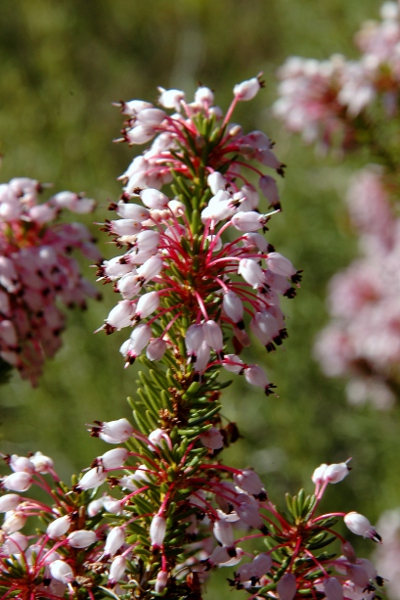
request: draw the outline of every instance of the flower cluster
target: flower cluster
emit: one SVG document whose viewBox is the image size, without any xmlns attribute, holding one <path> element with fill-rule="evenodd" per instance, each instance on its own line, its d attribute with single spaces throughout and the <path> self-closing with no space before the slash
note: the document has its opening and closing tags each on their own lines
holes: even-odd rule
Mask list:
<svg viewBox="0 0 400 600">
<path fill-rule="evenodd" d="M 25 178 L 14 178 L 7 184 L 0 184 L 0 358 L 18 369 L 22 377 L 30 380 L 36 386 L 45 359 L 53 356 L 60 346 L 60 335 L 64 328 L 65 319 L 56 302 L 60 301 L 69 306 L 85 307 L 86 297 L 98 297 L 95 288 L 81 276 L 78 264 L 70 253 L 76 249 L 91 260 L 98 261 L 99 255 L 88 230 L 80 223 L 55 223 L 57 217 L 64 208 L 80 214 L 93 210 L 94 201 L 72 192 L 61 192 L 51 197 L 47 202 L 39 203 L 38 195 L 45 188 L 35 180 Z"/>
<path fill-rule="evenodd" d="M 2 542 L 0 553 L 0 586 L 3 598 L 88 598 L 92 600 L 101 592 L 124 599 L 139 594 L 141 598 L 150 598 L 168 589 L 169 598 L 180 598 L 188 581 L 193 592 L 198 590 L 211 569 L 218 567 L 235 567 L 230 584 L 260 598 L 278 597 L 286 600 L 323 592 L 328 599 L 372 600 L 383 581 L 369 560 L 357 558 L 350 544 L 332 529 L 336 517 L 342 517 L 352 533 L 380 542 L 380 537 L 365 516 L 355 512 L 316 516 L 316 510 L 328 485 L 340 482 L 349 472 L 347 463 L 322 465 L 313 473 L 314 495 L 306 497 L 302 490 L 298 496 L 286 498 L 289 516 L 284 516 L 269 500 L 260 480 L 254 471 L 229 468 L 217 463 L 195 464 L 190 456 L 191 446 L 160 429 L 154 431 L 147 437 L 134 429 L 125 418 L 110 422 L 95 424 L 91 433 L 112 444 L 126 443 L 127 447 L 118 446 L 97 457 L 91 466 L 69 490 L 59 481 L 51 459 L 39 453 L 26 457 L 14 455 L 5 457 L 13 473 L 2 478 L 3 494 L 0 498 L 0 511 L 5 514 L 0 531 Z M 246 539 L 263 538 L 268 548 L 254 555 L 241 547 Z M 23 495 L 35 484 L 50 496 L 49 504 Z M 335 539 L 341 540 L 342 557 L 319 552 Z M 35 536 L 23 533 L 39 516 L 42 524 Z M 169 461 L 171 456 L 179 460 L 172 475 Z M 96 490 L 107 483 L 110 490 L 98 495 Z M 238 539 L 234 533 L 237 529 L 242 532 Z"/>
<path fill-rule="evenodd" d="M 356 175 L 348 193 L 348 201 L 350 216 L 358 234 L 362 256 L 354 261 L 346 270 L 335 275 L 330 283 L 329 302 L 333 320 L 321 333 L 317 341 L 315 351 L 326 373 L 331 376 L 346 376 L 351 378 L 347 388 L 349 400 L 357 404 L 371 398 L 378 407 L 385 408 L 393 403 L 400 376 L 399 368 L 400 354 L 400 308 L 398 299 L 400 292 L 399 264 L 400 252 L 400 223 L 394 212 L 389 193 L 388 181 L 380 169 L 369 167 Z"/>
<path fill-rule="evenodd" d="M 339 144 L 344 148 L 351 147 L 358 139 L 358 131 L 364 132 L 368 119 L 365 113 L 375 99 L 380 98 L 387 117 L 394 116 L 398 109 L 400 78 L 400 10 L 397 2 L 387 2 L 382 5 L 380 22 L 369 21 L 363 25 L 356 37 L 356 43 L 362 54 L 359 61 L 349 61 L 340 55 L 335 55 L 324 61 L 294 57 L 288 59 L 278 72 L 281 82 L 279 88 L 280 97 L 274 105 L 275 115 L 283 120 L 288 129 L 293 132 L 301 132 L 307 142 L 319 141 L 325 147 Z"/>
<path fill-rule="evenodd" d="M 198 88 L 193 104 L 186 104 L 183 93 L 177 90 L 161 91 L 160 105 L 180 111 L 172 115 L 139 100 L 122 104 L 122 110 L 130 116 L 123 138 L 131 143 L 142 143 L 156 136 L 151 148 L 135 159 L 123 177 L 126 183 L 121 200 L 109 206 L 121 218 L 104 223 L 104 229 L 114 237 L 117 246 L 127 248 L 125 253 L 103 262 L 99 269 L 100 280 L 114 283 L 114 288 L 123 298 L 106 318 L 103 328 L 108 333 L 127 327 L 133 328 L 130 338 L 122 345 L 121 352 L 129 365 L 145 348 L 149 360 L 160 360 L 166 351 L 179 353 L 182 337 L 186 346 L 185 355 L 196 373 L 202 374 L 212 365 L 221 364 L 229 370 L 244 373 L 249 382 L 262 386 L 268 394 L 271 387 L 261 367 L 244 363 L 237 355 L 243 346 L 249 345 L 248 327 L 269 351 L 280 345 L 287 334 L 278 295 L 294 297 L 300 276 L 290 261 L 274 249 L 259 232 L 266 231 L 268 220 L 280 207 L 276 183 L 271 176 L 263 174 L 245 161 L 251 157 L 281 173 L 283 166 L 272 151 L 272 143 L 266 135 L 258 130 L 244 136 L 239 125 L 231 125 L 228 121 L 237 102 L 252 98 L 260 88 L 259 79 L 255 78 L 234 87 L 234 101 L 223 120 L 222 110 L 213 105 L 213 93 L 207 88 Z M 260 212 L 258 190 L 243 174 L 246 169 L 258 174 L 260 187 L 275 210 Z M 174 178 L 172 199 L 157 188 Z M 232 330 L 234 354 L 224 354 L 227 337 Z"/>
</svg>

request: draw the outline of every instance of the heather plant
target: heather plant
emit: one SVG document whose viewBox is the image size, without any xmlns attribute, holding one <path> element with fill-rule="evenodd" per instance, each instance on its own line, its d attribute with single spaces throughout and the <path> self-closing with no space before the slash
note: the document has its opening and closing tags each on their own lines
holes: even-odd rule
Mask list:
<svg viewBox="0 0 400 600">
<path fill-rule="evenodd" d="M 400 377 L 399 365 L 400 351 L 398 285 L 399 232 L 398 203 L 399 191 L 398 168 L 399 143 L 398 128 L 400 76 L 400 8 L 397 2 L 385 2 L 381 9 L 381 20 L 364 23 L 354 39 L 361 53 L 360 60 L 349 60 L 338 54 L 325 61 L 295 57 L 288 59 L 279 71 L 279 97 L 274 106 L 275 113 L 291 132 L 300 132 L 306 142 L 315 143 L 320 151 L 330 151 L 342 158 L 351 153 L 364 163 L 364 168 L 355 174 L 347 195 L 347 204 L 351 223 L 358 238 L 360 255 L 347 269 L 335 275 L 330 284 L 328 303 L 332 321 L 321 333 L 316 343 L 315 354 L 327 376 L 348 377 L 347 394 L 350 401 L 357 404 L 370 400 L 379 408 L 387 408 L 394 404 L 399 391 Z"/>
<path fill-rule="evenodd" d="M 99 297 L 99 293 L 93 285 L 82 276 L 79 264 L 71 252 L 80 253 L 92 261 L 99 261 L 100 254 L 88 229 L 80 223 L 59 222 L 61 214 L 65 209 L 81 215 L 93 211 L 94 201 L 81 194 L 65 191 L 57 193 L 41 204 L 38 196 L 49 186 L 25 177 L 15 177 L 7 184 L 0 184 L 0 368 L 3 378 L 13 367 L 18 370 L 22 378 L 28 379 L 35 387 L 42 372 L 45 359 L 53 357 L 61 345 L 61 334 L 65 327 L 65 317 L 59 306 L 60 302 L 69 307 L 85 308 L 87 297 Z"/>
<path fill-rule="evenodd" d="M 351 532 L 379 543 L 382 539 L 366 517 L 354 511 L 319 514 L 319 506 L 329 484 L 340 483 L 349 473 L 349 461 L 320 465 L 312 474 L 313 494 L 287 495 L 285 510 L 275 506 L 253 468 L 238 469 L 223 462 L 220 452 L 239 438 L 238 426 L 222 419 L 223 390 L 230 384 L 219 377 L 221 369 L 242 377 L 272 397 L 275 389 L 261 366 L 247 362 L 243 350 L 255 337 L 272 353 L 288 335 L 279 296 L 295 297 L 301 272 L 263 238 L 268 223 L 281 210 L 277 184 L 265 167 L 283 176 L 284 166 L 275 155 L 272 141 L 259 130 L 246 134 L 231 119 L 237 103 L 251 100 L 263 85 L 259 76 L 234 86 L 233 100 L 225 115 L 214 103 L 213 91 L 200 86 L 190 104 L 182 91 L 160 89 L 159 108 L 137 99 L 119 104 L 126 119 L 121 140 L 131 145 L 152 143 L 130 166 L 121 178 L 124 186 L 121 198 L 109 206 L 120 218 L 105 221 L 102 228 L 113 238 L 120 254 L 98 264 L 98 278 L 122 296 L 99 329 L 107 334 L 128 329 L 129 337 L 120 348 L 126 367 L 140 361 L 139 385 L 132 399 L 133 420 L 94 421 L 89 432 L 114 447 L 100 455 L 68 487 L 60 481 L 51 459 L 38 452 L 29 456 L 5 456 L 12 473 L 3 478 L 0 508 L 3 512 L 0 581 L 2 598 L 38 599 L 153 598 L 199 599 L 203 596 L 204 583 L 213 569 L 227 567 L 228 586 L 242 591 L 247 597 L 286 600 L 313 598 L 368 600 L 378 597 L 383 581 L 370 561 L 359 558 L 335 525 L 340 517 Z M 263 210 L 259 189 L 271 208 Z"/>
</svg>

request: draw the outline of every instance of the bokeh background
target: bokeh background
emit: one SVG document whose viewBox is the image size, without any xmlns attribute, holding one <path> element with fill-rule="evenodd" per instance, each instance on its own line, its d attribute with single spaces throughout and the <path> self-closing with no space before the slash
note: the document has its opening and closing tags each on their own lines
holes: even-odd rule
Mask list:
<svg viewBox="0 0 400 600">
<path fill-rule="evenodd" d="M 322 462 L 338 462 L 353 456 L 351 476 L 327 492 L 324 509 L 363 512 L 374 522 L 383 510 L 400 506 L 399 437 L 399 406 L 383 412 L 369 405 L 352 408 L 345 400 L 344 382 L 325 379 L 312 357 L 313 338 L 327 321 L 325 306 L 326 285 L 331 276 L 356 256 L 357 249 L 342 200 L 352 173 L 361 166 L 354 157 L 338 158 L 317 156 L 312 148 L 305 148 L 299 139 L 289 136 L 272 117 L 271 106 L 276 96 L 276 69 L 291 54 L 322 59 L 336 52 L 356 57 L 351 38 L 363 20 L 378 17 L 379 1 L 311 0 L 102 0 L 87 2 L 78 0 L 6 0 L 0 3 L 0 123 L 1 181 L 20 175 L 54 183 L 56 190 L 84 191 L 99 202 L 96 214 L 85 219 L 100 242 L 105 258 L 113 255 L 114 249 L 93 222 L 106 219 L 108 199 L 118 199 L 121 187 L 116 179 L 130 162 L 136 150 L 111 142 L 118 136 L 123 119 L 111 102 L 138 98 L 156 102 L 158 86 L 184 88 L 190 97 L 199 82 L 215 90 L 217 102 L 224 110 L 230 102 L 233 84 L 263 72 L 267 87 L 251 102 L 240 105 L 234 117 L 248 130 L 261 128 L 277 141 L 276 152 L 288 166 L 286 179 L 280 182 L 284 211 L 272 221 L 268 240 L 305 272 L 299 297 L 286 303 L 289 337 L 284 348 L 264 359 L 263 347 L 254 347 L 252 359 L 265 365 L 279 395 L 267 398 L 238 378 L 225 393 L 224 414 L 238 424 L 243 438 L 226 452 L 226 460 L 238 467 L 254 466 L 260 474 L 273 501 L 282 505 L 284 492 L 294 492 L 303 486 L 311 493 L 310 473 Z M 52 456 L 65 480 L 105 450 L 103 442 L 89 438 L 84 423 L 130 416 L 126 396 L 135 396 L 135 368 L 124 370 L 118 348 L 127 335 L 123 332 L 109 337 L 94 333 L 118 298 L 107 285 L 101 303 L 91 302 L 86 313 L 70 312 L 63 348 L 47 366 L 39 387 L 34 390 L 16 375 L 0 391 L 0 439 L 2 452 L 24 454 L 38 449 Z M 372 544 L 349 537 L 365 556 L 372 550 Z M 218 591 L 220 597 L 233 598 L 229 589 Z M 87 276 L 94 281 L 94 270 L 87 269 Z"/>
</svg>

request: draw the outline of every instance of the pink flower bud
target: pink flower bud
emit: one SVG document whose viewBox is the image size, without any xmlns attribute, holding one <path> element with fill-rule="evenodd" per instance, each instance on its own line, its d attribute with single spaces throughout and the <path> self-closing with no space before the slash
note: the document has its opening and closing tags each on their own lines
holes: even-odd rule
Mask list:
<svg viewBox="0 0 400 600">
<path fill-rule="evenodd" d="M 223 297 L 223 308 L 226 314 L 234 323 L 239 325 L 244 326 L 243 321 L 243 315 L 244 311 L 243 304 L 241 300 L 237 294 L 232 291 L 228 291 Z"/>
<path fill-rule="evenodd" d="M 279 595 L 279 600 L 293 600 L 296 594 L 297 590 L 296 578 L 294 574 L 290 573 L 285 573 L 281 578 L 278 583 L 277 587 L 277 591 Z"/>
<path fill-rule="evenodd" d="M 45 474 L 50 472 L 54 469 L 54 464 L 53 460 L 49 457 L 42 454 L 41 452 L 37 451 L 34 455 L 30 457 L 30 461 L 32 462 L 37 473 Z"/>
<path fill-rule="evenodd" d="M 153 126 L 160 125 L 166 116 L 165 112 L 159 109 L 153 108 L 145 108 L 139 112 L 137 116 L 137 121 L 144 125 Z M 143 203 L 147 206 L 145 202 Z"/>
<path fill-rule="evenodd" d="M 126 418 L 122 418 L 117 420 L 108 422 L 103 422 L 99 433 L 99 437 L 108 443 L 112 443 L 116 444 L 125 442 L 133 435 L 134 429 Z"/>
<path fill-rule="evenodd" d="M 194 98 L 196 104 L 204 105 L 207 108 L 213 104 L 214 102 L 214 95 L 212 91 L 207 87 L 201 86 L 196 90 Z"/>
<path fill-rule="evenodd" d="M 102 498 L 98 498 L 89 503 L 87 507 L 87 513 L 89 517 L 93 517 L 99 514 L 103 508 L 103 502 Z"/>
<path fill-rule="evenodd" d="M 107 474 L 103 471 L 105 470 L 95 467 L 86 472 L 83 476 L 79 481 L 77 485 L 78 489 L 83 490 L 87 490 L 99 487 L 101 485 L 107 480 Z"/>
<path fill-rule="evenodd" d="M 342 463 L 337 464 L 333 464 L 327 465 L 325 470 L 323 474 L 323 481 L 334 484 L 339 482 L 343 480 L 347 476 L 349 472 L 349 468 L 346 461 Z"/>
<path fill-rule="evenodd" d="M 15 554 L 19 554 L 25 551 L 28 546 L 29 542 L 28 538 L 23 534 L 18 531 L 9 535 L 6 539 L 2 545 L 2 554 L 9 554 L 7 555 Z"/>
<path fill-rule="evenodd" d="M 349 530 L 354 534 L 363 536 L 365 538 L 369 538 L 380 543 L 381 539 L 379 535 L 374 529 L 368 519 L 364 516 L 356 512 L 353 511 L 344 516 L 344 521 Z"/>
<path fill-rule="evenodd" d="M 56 519 L 50 523 L 47 527 L 46 532 L 50 539 L 56 539 L 60 537 L 66 533 L 69 529 L 71 524 L 70 515 L 66 515 Z"/>
<path fill-rule="evenodd" d="M 190 357 L 196 357 L 201 345 L 204 340 L 204 334 L 202 325 L 193 324 L 189 327 L 186 332 L 185 339 L 187 354 Z"/>
<path fill-rule="evenodd" d="M 347 559 L 350 563 L 355 563 L 357 559 L 354 549 L 350 543 L 350 542 L 347 541 L 342 543 L 341 548 L 343 554 Z"/>
<path fill-rule="evenodd" d="M 110 567 L 109 574 L 109 584 L 114 585 L 122 578 L 126 570 L 127 566 L 127 559 L 122 556 L 117 556 L 112 562 Z"/>
<path fill-rule="evenodd" d="M 123 499 L 117 499 L 109 495 L 104 495 L 103 498 L 103 505 L 106 512 L 118 515 L 122 513 L 123 507 Z"/>
<path fill-rule="evenodd" d="M 259 553 L 254 559 L 252 563 L 252 572 L 256 577 L 260 579 L 264 575 L 268 573 L 272 566 L 272 559 L 270 555 L 265 553 Z"/>
<path fill-rule="evenodd" d="M 21 501 L 21 497 L 19 495 L 15 494 L 6 494 L 0 497 L 0 513 L 3 512 L 7 512 L 13 510 L 17 508 Z"/>
<path fill-rule="evenodd" d="M 325 579 L 323 584 L 325 593 L 327 600 L 343 600 L 343 590 L 342 586 L 340 582 L 337 578 L 333 577 L 328 577 L 330 578 Z"/>
<path fill-rule="evenodd" d="M 158 308 L 159 304 L 159 294 L 156 292 L 150 292 L 141 296 L 138 301 L 136 311 L 136 315 L 141 318 L 146 318 Z"/>
<path fill-rule="evenodd" d="M 55 579 L 62 582 L 62 583 L 66 584 L 70 583 L 74 581 L 74 575 L 72 570 L 70 566 L 65 562 L 61 560 L 56 560 L 51 563 L 49 567 L 51 576 Z"/>
<path fill-rule="evenodd" d="M 154 446 L 157 446 L 162 447 L 161 443 L 164 439 L 170 449 L 172 449 L 172 444 L 170 439 L 168 435 L 163 429 L 159 428 L 156 429 L 149 434 L 148 439 L 152 443 L 148 446 L 150 450 L 154 451 Z"/>
<path fill-rule="evenodd" d="M 248 283 L 255 289 L 264 284 L 265 280 L 264 274 L 262 269 L 256 261 L 251 259 L 241 259 L 239 263 L 238 274 L 242 276 L 245 280 Z"/>
<path fill-rule="evenodd" d="M 324 476 L 323 478 L 327 465 L 328 467 L 328 465 L 324 463 L 315 469 L 311 478 L 313 483 L 316 485 L 321 485 L 324 481 Z"/>
<path fill-rule="evenodd" d="M 161 359 L 164 355 L 167 348 L 166 342 L 161 338 L 156 338 L 150 342 L 147 347 L 146 351 L 146 355 L 149 360 L 153 361 L 157 361 Z"/>
<path fill-rule="evenodd" d="M 75 548 L 86 548 L 92 544 L 96 542 L 97 538 L 96 533 L 90 530 L 75 530 L 68 535 L 67 540 L 69 545 Z"/>
<path fill-rule="evenodd" d="M 247 80 L 235 85 L 233 89 L 233 94 L 237 100 L 242 101 L 246 101 L 250 100 L 254 98 L 258 92 L 261 86 L 259 81 L 257 77 Z"/>
<path fill-rule="evenodd" d="M 258 365 L 250 365 L 249 367 L 245 368 L 244 373 L 247 382 L 253 385 L 261 387 L 264 389 L 266 396 L 271 394 L 270 388 L 271 390 L 271 385 L 263 369 Z"/>
<path fill-rule="evenodd" d="M 29 474 L 33 474 L 35 472 L 35 468 L 31 460 L 26 457 L 16 455 L 12 455 L 10 458 L 9 465 L 11 469 L 15 472 L 24 472 Z"/>
<path fill-rule="evenodd" d="M 128 130 L 127 130 L 125 134 L 126 140 L 129 144 L 136 144 L 140 145 L 145 143 L 149 141 L 154 137 L 155 133 L 154 126 L 147 125 L 143 125 L 139 124 Z"/>
<path fill-rule="evenodd" d="M 141 222 L 148 219 L 150 215 L 149 210 L 141 205 L 131 204 L 123 202 L 118 202 L 117 214 L 124 219 L 131 219 L 136 222 Z"/>
<path fill-rule="evenodd" d="M 203 323 L 203 331 L 205 340 L 210 347 L 218 353 L 222 352 L 223 346 L 223 336 L 221 328 L 214 320 L 208 320 Z"/>
<path fill-rule="evenodd" d="M 267 255 L 266 260 L 268 267 L 272 272 L 285 277 L 289 278 L 293 276 L 296 272 L 296 270 L 290 260 L 289 260 L 281 254 L 277 252 L 272 252 Z"/>
<path fill-rule="evenodd" d="M 152 520 L 150 527 L 150 538 L 152 546 L 156 548 L 161 547 L 163 543 L 166 531 L 166 522 L 164 518 L 159 515 L 155 515 Z"/>
<path fill-rule="evenodd" d="M 164 208 L 168 205 L 169 199 L 166 195 L 158 190 L 149 188 L 141 191 L 140 193 L 140 197 L 143 203 L 147 208 L 154 209 L 160 209 Z"/>
<path fill-rule="evenodd" d="M 272 207 L 276 208 L 280 208 L 280 200 L 279 191 L 276 182 L 272 177 L 267 175 L 262 175 L 259 180 L 259 184 L 260 188 L 264 195 L 267 199 Z"/>
<path fill-rule="evenodd" d="M 222 363 L 223 366 L 227 371 L 239 374 L 244 370 L 245 365 L 241 359 L 237 356 L 233 354 L 226 354 Z"/>
<path fill-rule="evenodd" d="M 236 214 L 232 217 L 231 222 L 234 227 L 240 231 L 249 232 L 256 231 L 264 226 L 266 222 L 266 217 L 258 212 L 252 211 L 248 211 L 244 212 L 240 212 Z"/>
<path fill-rule="evenodd" d="M 219 449 L 223 447 L 223 437 L 220 431 L 216 427 L 211 427 L 209 430 L 201 434 L 199 438 L 202 444 L 206 447 L 214 450 Z"/>
<path fill-rule="evenodd" d="M 22 472 L 15 472 L 4 478 L 2 482 L 2 485 L 5 489 L 18 492 L 24 492 L 28 490 L 33 482 L 32 478 L 30 473 Z"/>
<path fill-rule="evenodd" d="M 10 511 L 8 514 L 1 527 L 3 531 L 9 534 L 16 532 L 23 528 L 26 522 L 27 518 L 22 512 L 18 511 Z"/>
<path fill-rule="evenodd" d="M 156 593 L 162 593 L 166 587 L 167 586 L 168 578 L 168 573 L 165 571 L 159 571 L 157 575 L 156 581 L 154 589 Z"/>
<path fill-rule="evenodd" d="M 198 350 L 195 365 L 195 371 L 200 373 L 206 370 L 208 364 L 210 360 L 210 348 L 205 339 L 200 346 Z"/>
<path fill-rule="evenodd" d="M 214 172 L 209 175 L 208 174 L 207 181 L 208 185 L 214 195 L 217 194 L 218 191 L 226 189 L 227 183 L 228 185 L 228 180 L 219 172 L 218 171 L 214 171 Z"/>
<path fill-rule="evenodd" d="M 96 459 L 104 469 L 114 469 L 122 467 L 129 455 L 128 449 L 122 448 L 115 448 L 106 452 L 101 456 Z"/>
<path fill-rule="evenodd" d="M 128 300 L 122 300 L 117 303 L 112 309 L 105 320 L 106 323 L 118 331 L 125 327 L 129 327 L 132 323 L 131 318 L 133 316 L 135 309 L 135 304 Z"/>
<path fill-rule="evenodd" d="M 118 551 L 125 542 L 125 538 L 124 529 L 121 527 L 113 527 L 107 536 L 106 541 L 104 548 L 104 554 L 112 556 Z"/>
<path fill-rule="evenodd" d="M 152 256 L 141 265 L 137 270 L 137 277 L 146 283 L 154 278 L 159 274 L 162 269 L 163 265 L 162 259 L 158 256 Z"/>
<path fill-rule="evenodd" d="M 265 491 L 262 485 L 262 483 L 257 473 L 250 469 L 245 469 L 239 473 L 235 473 L 233 477 L 235 484 L 243 490 L 248 493 L 254 495 L 258 495 Z"/>
<path fill-rule="evenodd" d="M 185 98 L 185 94 L 183 91 L 175 89 L 166 90 L 162 87 L 158 87 L 159 91 L 161 92 L 160 96 L 158 100 L 159 104 L 165 108 L 177 110 L 175 111 L 180 112 L 181 107 L 181 103 Z"/>
</svg>

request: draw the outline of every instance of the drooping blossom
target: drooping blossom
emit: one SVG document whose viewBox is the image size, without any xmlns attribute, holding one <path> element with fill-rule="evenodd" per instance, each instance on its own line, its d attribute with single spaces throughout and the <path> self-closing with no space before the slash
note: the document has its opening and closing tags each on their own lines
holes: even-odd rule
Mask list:
<svg viewBox="0 0 400 600">
<path fill-rule="evenodd" d="M 98 292 L 81 274 L 78 264 L 70 253 L 76 250 L 92 261 L 97 261 L 100 256 L 89 231 L 81 223 L 60 223 L 58 218 L 63 210 L 67 209 L 78 214 L 86 213 L 94 209 L 94 201 L 72 192 L 60 192 L 50 197 L 47 201 L 39 203 L 39 195 L 47 187 L 34 180 L 21 177 L 0 186 L 0 356 L 2 360 L 18 369 L 22 377 L 36 385 L 46 359 L 52 357 L 61 346 L 61 334 L 65 326 L 65 317 L 58 305 L 62 303 L 68 307 L 77 306 L 84 309 L 87 297 L 99 297 Z"/>
</svg>

